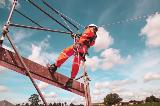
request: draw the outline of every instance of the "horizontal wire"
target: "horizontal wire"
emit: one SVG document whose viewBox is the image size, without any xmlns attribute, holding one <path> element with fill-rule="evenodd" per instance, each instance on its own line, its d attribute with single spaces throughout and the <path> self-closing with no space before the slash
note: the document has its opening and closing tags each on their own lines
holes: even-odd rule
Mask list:
<svg viewBox="0 0 160 106">
<path fill-rule="evenodd" d="M 57 23 L 70 32 L 73 33 L 73 32 L 60 22 L 56 19 L 53 17 L 48 13 L 40 7 L 38 6 L 40 5 L 35 4 L 32 0 L 28 0 L 31 4 L 41 11 L 50 18 Z"/>
<path fill-rule="evenodd" d="M 60 11 L 58 11 L 50 5 L 44 0 L 42 0 L 43 3 L 54 12 L 60 16 L 64 21 L 66 21 L 74 27 L 78 30 L 79 30 L 78 26 L 73 24 L 73 23 L 60 13 L 58 12 Z M 68 24 L 66 22 L 64 23 Z M 67 26 L 68 26 L 69 25 L 67 25 Z"/>
<path fill-rule="evenodd" d="M 50 29 L 41 27 L 36 27 L 23 25 L 10 23 L 10 26 L 17 27 L 26 28 L 31 29 L 40 30 L 52 32 L 62 33 L 69 34 L 73 34 L 71 32 L 67 32 L 63 31 Z"/>
<path fill-rule="evenodd" d="M 79 23 L 75 20 L 71 18 L 63 13 L 56 9 L 55 10 L 59 13 L 73 22 L 79 26 L 83 28 L 85 28 L 85 26 Z"/>
<path fill-rule="evenodd" d="M 16 12 L 30 21 L 36 25 L 42 28 L 42 26 L 33 20 L 29 17 L 27 16 L 23 13 L 15 9 Z"/>
<path fill-rule="evenodd" d="M 135 21 L 146 18 L 160 12 L 157 11 L 155 12 L 154 12 L 150 14 L 145 15 L 132 18 L 126 19 L 127 20 L 122 20 L 115 22 L 107 24 L 106 25 L 106 26 L 110 26 L 123 23 L 131 22 Z M 104 26 L 105 26 L 105 25 L 104 24 Z"/>
</svg>

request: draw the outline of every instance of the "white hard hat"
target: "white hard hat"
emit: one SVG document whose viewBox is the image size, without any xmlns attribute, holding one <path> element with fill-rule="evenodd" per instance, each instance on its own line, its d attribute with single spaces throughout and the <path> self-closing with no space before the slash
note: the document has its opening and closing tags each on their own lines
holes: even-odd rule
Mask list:
<svg viewBox="0 0 160 106">
<path fill-rule="evenodd" d="M 89 27 L 98 27 L 98 26 L 94 24 L 90 24 L 90 25 L 87 26 Z"/>
</svg>

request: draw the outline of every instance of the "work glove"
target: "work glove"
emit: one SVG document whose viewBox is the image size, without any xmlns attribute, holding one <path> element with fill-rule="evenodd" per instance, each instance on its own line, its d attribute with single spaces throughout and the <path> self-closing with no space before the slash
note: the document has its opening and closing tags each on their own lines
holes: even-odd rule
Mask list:
<svg viewBox="0 0 160 106">
<path fill-rule="evenodd" d="M 73 39 L 76 37 L 76 34 L 72 33 L 71 36 Z"/>
<path fill-rule="evenodd" d="M 76 34 L 72 33 L 71 36 L 73 39 L 75 39 L 73 38 L 79 39 L 82 34 Z"/>
<path fill-rule="evenodd" d="M 78 49 L 81 48 L 82 45 L 79 43 L 75 43 L 74 45 L 74 49 Z"/>
</svg>

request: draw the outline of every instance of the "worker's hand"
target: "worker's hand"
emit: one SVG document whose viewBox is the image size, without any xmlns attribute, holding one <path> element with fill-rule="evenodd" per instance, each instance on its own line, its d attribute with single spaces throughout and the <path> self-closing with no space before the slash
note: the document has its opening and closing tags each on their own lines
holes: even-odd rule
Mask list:
<svg viewBox="0 0 160 106">
<path fill-rule="evenodd" d="M 76 37 L 76 34 L 72 33 L 71 36 L 73 39 Z"/>
<path fill-rule="evenodd" d="M 75 49 L 81 48 L 82 45 L 79 43 L 75 43 L 74 46 Z"/>
<path fill-rule="evenodd" d="M 72 38 L 78 40 L 82 34 L 76 34 L 72 33 L 71 36 Z"/>
</svg>

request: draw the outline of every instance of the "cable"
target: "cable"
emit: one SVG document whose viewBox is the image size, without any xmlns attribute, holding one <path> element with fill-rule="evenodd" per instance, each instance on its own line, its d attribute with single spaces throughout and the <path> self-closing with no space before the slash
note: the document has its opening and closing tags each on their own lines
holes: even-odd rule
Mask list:
<svg viewBox="0 0 160 106">
<path fill-rule="evenodd" d="M 44 28 L 42 26 L 33 20 L 32 19 L 21 12 L 15 9 L 16 12 L 22 16 L 29 20 L 36 25 L 42 28 Z"/>
<path fill-rule="evenodd" d="M 63 16 L 67 18 L 71 21 L 78 25 L 79 26 L 83 28 L 86 28 L 84 27 L 86 26 L 82 25 L 75 20 L 71 18 L 63 13 L 56 9 L 53 9 Z M 43 2 L 44 4 L 44 0 L 42 0 Z"/>
<path fill-rule="evenodd" d="M 66 17 L 61 14 L 63 13 L 61 13 L 50 5 L 44 0 L 42 0 L 43 3 L 54 12 L 60 16 L 64 21 L 66 25 L 70 28 L 66 22 L 66 21 L 78 30 L 79 30 L 78 26 L 75 25 L 67 19 L 66 18 Z"/>
<path fill-rule="evenodd" d="M 42 27 L 43 28 L 39 27 L 36 27 L 23 25 L 10 23 L 9 25 L 11 26 L 18 27 L 31 29 L 40 30 L 48 31 L 53 32 L 63 33 L 68 34 L 73 34 L 70 32 L 68 32 L 56 30 L 44 28 Z"/>
<path fill-rule="evenodd" d="M 54 18 L 48 13 L 41 8 L 31 0 L 28 0 L 31 4 L 41 11 L 50 18 L 54 21 L 56 22 L 64 28 L 70 32 L 73 33 L 70 29 L 69 29 L 56 19 Z"/>
<path fill-rule="evenodd" d="M 73 22 L 77 24 L 79 26 L 83 28 L 85 28 L 85 26 L 79 23 L 75 20 L 62 13 L 59 11 L 59 13 L 60 13 L 64 16 L 69 19 Z M 57 9 L 57 11 L 58 11 L 58 10 Z"/>
<path fill-rule="evenodd" d="M 137 17 L 131 18 L 124 20 L 122 20 L 108 24 L 106 24 L 106 26 L 110 26 L 123 23 L 127 22 L 131 22 L 136 21 L 141 19 L 146 18 L 159 12 L 154 12 L 151 14 L 149 14 Z M 105 26 L 105 25 L 104 24 L 104 26 Z"/>
<path fill-rule="evenodd" d="M 69 21 L 59 13 L 52 7 L 46 2 L 43 0 L 42 1 L 46 6 L 52 10 L 52 12 L 54 12 L 60 16 L 60 17 L 64 22 L 69 29 L 73 32 L 69 25 L 66 23 L 69 22 L 70 22 L 71 25 L 76 26 L 74 24 L 73 24 Z M 77 28 L 78 27 L 76 27 L 76 28 Z M 67 22 L 66 22 L 66 21 L 67 21 Z"/>
</svg>

